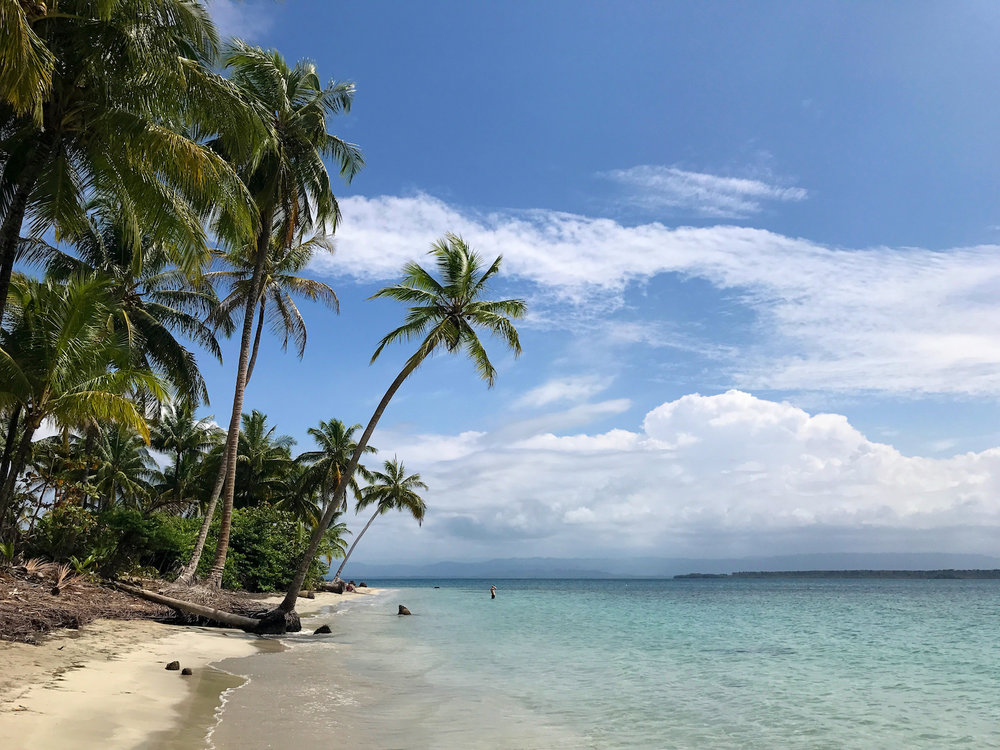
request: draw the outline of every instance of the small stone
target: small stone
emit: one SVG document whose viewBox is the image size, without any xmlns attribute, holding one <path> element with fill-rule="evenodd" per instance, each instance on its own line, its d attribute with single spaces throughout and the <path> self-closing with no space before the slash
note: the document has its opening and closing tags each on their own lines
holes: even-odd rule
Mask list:
<svg viewBox="0 0 1000 750">
<path fill-rule="evenodd" d="M 175 671 L 180 669 L 180 665 L 179 661 L 172 661 L 166 665 L 165 669 L 168 670 Z"/>
<path fill-rule="evenodd" d="M 183 675 L 188 676 L 193 675 L 193 670 L 190 668 L 183 668 L 181 671 L 181 675 Z"/>
<path fill-rule="evenodd" d="M 315 630 L 313 634 L 328 634 L 332 633 L 331 628 L 326 623 Z"/>
<path fill-rule="evenodd" d="M 411 615 L 411 612 L 405 606 L 400 604 L 399 606 L 398 613 L 400 615 Z"/>
</svg>

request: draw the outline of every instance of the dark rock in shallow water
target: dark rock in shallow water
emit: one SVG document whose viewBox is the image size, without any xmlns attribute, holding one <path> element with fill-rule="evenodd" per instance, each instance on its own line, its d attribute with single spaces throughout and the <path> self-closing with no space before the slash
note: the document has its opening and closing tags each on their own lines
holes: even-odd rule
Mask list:
<svg viewBox="0 0 1000 750">
<path fill-rule="evenodd" d="M 399 606 L 398 613 L 400 615 L 411 615 L 411 612 L 405 606 L 400 604 Z"/>
<path fill-rule="evenodd" d="M 193 670 L 190 668 L 183 668 L 181 671 L 181 675 L 188 676 L 193 675 Z"/>
<path fill-rule="evenodd" d="M 330 629 L 329 625 L 325 624 L 315 630 L 313 634 L 328 634 L 332 633 L 331 629 Z"/>
<path fill-rule="evenodd" d="M 179 661 L 172 661 L 166 665 L 165 669 L 168 670 L 175 671 L 180 669 L 180 665 Z"/>
<path fill-rule="evenodd" d="M 358 584 L 358 588 L 364 587 L 367 588 L 367 586 L 366 582 L 363 581 Z"/>
</svg>

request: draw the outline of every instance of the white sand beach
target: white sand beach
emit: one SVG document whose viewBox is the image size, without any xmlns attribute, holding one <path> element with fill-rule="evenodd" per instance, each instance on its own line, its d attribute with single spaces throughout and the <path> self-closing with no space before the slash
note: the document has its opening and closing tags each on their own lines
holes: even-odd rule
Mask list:
<svg viewBox="0 0 1000 750">
<path fill-rule="evenodd" d="M 227 629 L 173 626 L 149 621 L 123 621 L 99 620 L 76 631 L 60 630 L 39 645 L 0 642 L 0 747 L 12 750 L 67 750 L 99 747 L 105 750 L 125 750 L 142 747 L 196 746 L 212 724 L 223 691 L 241 685 L 245 678 L 214 669 L 209 666 L 220 661 L 283 648 L 278 637 L 265 638 Z M 297 608 L 302 616 L 368 593 L 338 595 L 317 593 L 315 599 L 300 599 Z M 194 671 L 190 676 L 164 669 L 167 663 L 175 660 Z"/>
</svg>

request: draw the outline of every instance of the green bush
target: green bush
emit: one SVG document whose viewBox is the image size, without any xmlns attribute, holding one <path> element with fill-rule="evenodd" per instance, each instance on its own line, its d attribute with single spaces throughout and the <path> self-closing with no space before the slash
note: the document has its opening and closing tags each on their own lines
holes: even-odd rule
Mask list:
<svg viewBox="0 0 1000 750">
<path fill-rule="evenodd" d="M 303 526 L 293 514 L 265 503 L 255 506 L 234 510 L 230 535 L 230 544 L 222 581 L 225 588 L 253 591 L 280 591 L 287 587 L 308 544 L 310 530 Z M 213 560 L 219 524 L 217 519 L 212 525 L 204 554 L 199 567 L 199 575 L 206 576 Z M 326 568 L 318 560 L 329 551 L 326 545 L 322 545 L 310 569 L 306 586 L 320 580 Z"/>
</svg>

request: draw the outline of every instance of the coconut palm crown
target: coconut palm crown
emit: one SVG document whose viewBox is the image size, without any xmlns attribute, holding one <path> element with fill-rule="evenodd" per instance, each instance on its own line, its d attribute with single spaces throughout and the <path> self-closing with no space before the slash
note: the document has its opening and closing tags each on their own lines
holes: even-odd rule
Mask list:
<svg viewBox="0 0 1000 750">
<path fill-rule="evenodd" d="M 492 387 L 497 373 L 475 331 L 476 326 L 485 329 L 503 340 L 517 357 L 522 351 L 518 335 L 510 319 L 523 317 L 526 308 L 525 301 L 518 299 L 488 301 L 479 299 L 489 280 L 499 271 L 503 256 L 498 256 L 485 271 L 482 257 L 470 249 L 461 237 L 450 233 L 433 245 L 429 254 L 433 255 L 441 278 L 440 282 L 416 262 L 404 265 L 404 279 L 400 284 L 379 290 L 371 298 L 389 298 L 412 305 L 403 325 L 386 335 L 380 342 L 370 361 L 375 361 L 388 344 L 423 337 L 422 343 L 407 363 L 416 366 L 436 350 L 443 349 L 449 352 L 464 350 L 472 360 L 482 378 Z"/>
</svg>

